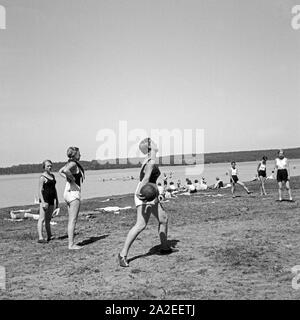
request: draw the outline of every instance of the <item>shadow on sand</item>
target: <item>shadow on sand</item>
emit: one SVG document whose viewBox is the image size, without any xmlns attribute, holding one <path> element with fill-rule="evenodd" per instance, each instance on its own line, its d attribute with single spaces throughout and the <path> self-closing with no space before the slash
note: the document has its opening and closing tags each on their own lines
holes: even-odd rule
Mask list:
<svg viewBox="0 0 300 320">
<path fill-rule="evenodd" d="M 102 239 L 104 239 L 110 235 L 106 234 L 104 235 L 91 237 L 82 241 L 76 244 L 79 246 L 85 246 L 93 243 L 98 241 Z"/>
<path fill-rule="evenodd" d="M 56 239 L 59 240 L 63 240 L 68 238 L 68 236 L 66 233 L 65 235 L 57 237 Z M 75 231 L 74 236 L 76 236 L 80 233 L 76 232 Z"/>
<path fill-rule="evenodd" d="M 178 249 L 174 249 L 179 241 L 180 240 L 169 240 L 167 241 L 170 248 L 172 248 L 172 252 L 166 253 L 160 253 L 161 245 L 157 245 L 153 247 L 146 253 L 141 255 L 135 256 L 129 259 L 128 258 L 128 262 L 130 262 L 137 259 L 146 257 L 154 255 L 169 255 L 175 252 L 176 252 L 180 251 Z"/>
</svg>

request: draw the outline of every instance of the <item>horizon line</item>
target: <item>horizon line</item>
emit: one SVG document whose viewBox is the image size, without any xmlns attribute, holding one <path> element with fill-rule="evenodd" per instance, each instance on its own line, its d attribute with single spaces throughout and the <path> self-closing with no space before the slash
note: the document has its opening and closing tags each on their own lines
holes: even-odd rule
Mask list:
<svg viewBox="0 0 300 320">
<path fill-rule="evenodd" d="M 204 157 L 205 155 L 216 154 L 234 153 L 245 152 L 268 152 L 278 150 L 280 150 L 280 148 L 272 148 L 270 149 L 260 149 L 248 150 L 228 151 L 220 151 L 204 153 Z M 101 162 L 106 161 L 106 163 L 110 161 L 118 160 L 122 160 L 127 159 L 125 160 L 134 159 L 143 159 L 143 156 L 139 157 L 123 158 L 98 159 L 86 160 L 81 160 L 79 161 L 90 162 L 94 161 Z M 162 155 L 157 158 L 163 158 L 179 156 L 195 156 L 200 154 L 188 153 L 190 154 L 182 154 Z M 20 163 L 18 164 L 13 164 L 9 166 L 4 167 L 0 167 L 0 169 L 5 169 L 13 167 L 15 167 L 23 165 L 37 165 L 41 163 Z M 282 149 L 287 150 L 300 149 L 300 147 L 291 147 L 287 148 Z M 64 160 L 62 161 L 53 161 L 53 163 L 62 163 L 67 162 Z"/>
</svg>

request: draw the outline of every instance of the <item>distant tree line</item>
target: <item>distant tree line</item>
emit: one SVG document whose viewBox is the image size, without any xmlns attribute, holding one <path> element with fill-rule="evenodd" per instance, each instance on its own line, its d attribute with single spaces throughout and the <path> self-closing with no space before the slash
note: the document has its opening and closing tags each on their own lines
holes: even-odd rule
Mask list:
<svg viewBox="0 0 300 320">
<path fill-rule="evenodd" d="M 214 153 L 210 153 L 205 155 L 205 163 L 210 163 L 231 162 L 233 159 L 237 162 L 260 161 L 263 156 L 267 156 L 268 160 L 271 161 L 277 157 L 279 149 L 272 149 L 268 150 L 259 150 L 245 151 Z M 288 159 L 300 159 L 300 148 L 291 148 L 289 149 L 284 149 L 285 154 Z"/>
<path fill-rule="evenodd" d="M 204 155 L 204 163 L 219 163 L 230 162 L 234 159 L 236 162 L 257 161 L 261 160 L 262 156 L 267 156 L 269 160 L 273 160 L 277 155 L 278 149 L 272 149 L 270 150 L 259 150 L 245 151 L 227 152 L 209 153 Z M 138 158 L 132 160 L 128 159 L 116 159 L 112 161 L 99 161 L 95 160 L 89 161 L 80 161 L 85 170 L 99 170 L 116 169 L 135 168 L 140 167 L 143 160 Z M 4 168 L 0 168 L 0 175 L 18 174 L 37 173 L 42 172 L 42 164 L 22 164 Z M 168 166 L 187 165 L 196 164 L 191 162 L 191 159 L 195 158 L 195 155 L 178 155 L 174 156 L 159 157 L 159 164 L 162 166 Z M 289 149 L 285 149 L 286 156 L 290 159 L 296 159 L 300 158 L 300 148 L 291 148 Z M 53 162 L 53 171 L 56 172 L 66 163 L 64 162 Z"/>
</svg>

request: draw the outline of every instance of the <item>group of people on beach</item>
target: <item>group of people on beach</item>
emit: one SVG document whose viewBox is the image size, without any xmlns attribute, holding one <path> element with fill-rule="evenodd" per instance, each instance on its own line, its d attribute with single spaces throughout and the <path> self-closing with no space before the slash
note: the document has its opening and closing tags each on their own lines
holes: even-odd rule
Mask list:
<svg viewBox="0 0 300 320">
<path fill-rule="evenodd" d="M 82 248 L 74 243 L 74 234 L 80 208 L 81 194 L 81 185 L 85 177 L 84 169 L 79 162 L 81 156 L 79 148 L 75 147 L 69 147 L 67 151 L 68 162 L 59 170 L 59 174 L 66 180 L 66 184 L 64 192 L 64 199 L 68 207 L 68 246 L 70 250 L 78 249 Z M 52 168 L 52 160 L 46 160 L 42 163 L 44 171 L 39 180 L 39 191 L 40 213 L 38 223 L 38 237 L 39 235 L 38 243 L 46 243 L 54 239 L 51 232 L 50 223 L 54 209 L 59 207 L 58 197 L 56 187 L 56 180 L 54 174 L 51 172 Z M 42 230 L 44 223 L 47 235 L 47 239 L 44 239 Z"/>
<path fill-rule="evenodd" d="M 229 183 L 226 184 L 217 176 L 215 184 L 208 186 L 203 176 L 200 180 L 195 179 L 193 183 L 189 178 L 186 178 L 186 182 L 184 186 L 179 179 L 175 185 L 173 181 L 170 181 L 169 186 L 167 182 L 166 175 L 164 173 L 163 184 L 158 181 L 158 187 L 159 193 L 163 195 L 167 198 L 174 196 L 179 193 L 190 193 L 190 194 L 211 189 L 218 189 L 231 188 L 232 196 L 235 197 L 236 185 L 240 185 L 248 194 L 252 193 L 242 181 L 238 177 L 239 174 L 236 161 L 232 161 L 230 169 L 226 173 L 229 177 Z M 253 181 L 260 181 L 260 195 L 267 195 L 265 188 L 266 180 L 275 179 L 275 171 L 277 171 L 277 179 L 279 187 L 279 201 L 282 201 L 282 194 L 283 186 L 285 185 L 289 195 L 289 200 L 292 201 L 291 189 L 289 181 L 290 171 L 288 161 L 284 154 L 283 150 L 279 150 L 278 156 L 275 160 L 275 165 L 271 175 L 267 177 L 267 157 L 263 156 L 257 167 L 257 172 Z"/>
<path fill-rule="evenodd" d="M 263 195 L 267 195 L 265 187 L 265 183 L 267 179 L 273 179 L 276 171 L 276 177 L 278 184 L 278 191 L 279 197 L 278 201 L 283 201 L 282 196 L 283 189 L 284 185 L 287 190 L 289 197 L 288 201 L 293 201 L 291 189 L 290 184 L 290 169 L 289 165 L 288 160 L 285 156 L 283 150 L 279 150 L 278 155 L 275 161 L 274 169 L 271 176 L 267 177 L 267 157 L 263 156 L 257 167 L 257 179 L 260 183 L 260 193 L 263 197 Z M 243 182 L 239 180 L 238 175 L 238 170 L 236 166 L 236 161 L 231 161 L 231 167 L 229 171 L 230 180 L 231 186 L 231 190 L 233 197 L 235 197 L 234 192 L 235 194 L 236 184 L 241 185 L 248 194 L 252 193 L 246 186 Z"/>
<path fill-rule="evenodd" d="M 201 179 L 200 183 L 196 179 L 193 185 L 190 179 L 186 179 L 186 186 L 182 186 L 180 181 L 177 182 L 177 188 L 172 181 L 169 186 L 164 182 L 164 186 L 156 182 L 161 174 L 156 157 L 158 150 L 157 146 L 151 138 L 146 138 L 140 142 L 139 147 L 140 151 L 145 155 L 140 171 L 137 187 L 134 196 L 134 200 L 137 212 L 136 224 L 129 230 L 122 249 L 118 255 L 118 262 L 121 267 L 129 267 L 128 256 L 130 248 L 137 237 L 147 226 L 151 214 L 154 215 L 158 222 L 158 231 L 161 244 L 160 251 L 161 254 L 170 254 L 172 250 L 167 241 L 168 227 L 168 216 L 162 205 L 166 191 L 173 192 L 177 190 L 192 193 L 202 190 L 208 189 L 205 179 Z M 67 150 L 67 155 L 68 159 L 65 165 L 59 170 L 59 174 L 65 179 L 66 183 L 64 193 L 64 199 L 68 208 L 68 248 L 73 251 L 82 248 L 74 243 L 74 234 L 80 208 L 81 198 L 81 186 L 85 177 L 85 172 L 79 161 L 81 156 L 79 148 L 70 146 Z M 57 192 L 55 186 L 56 182 L 54 174 L 51 172 L 52 166 L 52 160 L 44 160 L 43 165 L 44 171 L 39 180 L 39 191 L 40 213 L 38 223 L 38 227 L 39 243 L 46 243 L 54 239 L 51 232 L 50 223 L 54 209 L 59 207 Z M 277 177 L 279 197 L 279 201 L 282 201 L 282 195 L 284 184 L 289 194 L 289 201 L 293 201 L 290 186 L 290 173 L 288 161 L 284 154 L 283 150 L 279 150 L 274 169 L 277 173 Z M 235 160 L 232 161 L 229 172 L 231 192 L 234 198 L 235 196 L 236 185 L 242 186 L 249 195 L 251 192 L 242 181 L 239 180 L 239 175 Z M 266 169 L 267 157 L 263 157 L 257 168 L 257 173 L 259 178 L 261 195 L 266 195 L 265 185 L 266 177 Z M 153 201 L 146 201 L 146 197 L 141 194 L 141 189 L 148 183 L 156 184 L 158 190 L 157 195 Z M 216 182 L 211 188 L 219 188 L 228 187 L 223 185 L 223 181 L 217 177 Z M 44 223 L 47 235 L 46 239 L 43 238 L 43 227 Z M 165 174 L 162 181 L 168 181 Z M 204 184 L 207 188 L 203 189 Z"/>
<path fill-rule="evenodd" d="M 186 183 L 184 184 L 181 183 L 181 180 L 178 180 L 176 184 L 172 181 L 171 180 L 169 184 L 164 184 L 163 186 L 161 182 L 157 183 L 159 194 L 163 196 L 163 197 L 167 199 L 169 198 L 176 197 L 177 194 L 190 194 L 210 189 L 215 189 L 224 188 L 224 186 L 223 181 L 219 179 L 219 177 L 216 178 L 216 182 L 213 186 L 208 186 L 206 181 L 204 177 L 203 176 L 200 180 L 200 183 L 196 178 L 193 183 L 189 178 L 186 178 Z"/>
</svg>

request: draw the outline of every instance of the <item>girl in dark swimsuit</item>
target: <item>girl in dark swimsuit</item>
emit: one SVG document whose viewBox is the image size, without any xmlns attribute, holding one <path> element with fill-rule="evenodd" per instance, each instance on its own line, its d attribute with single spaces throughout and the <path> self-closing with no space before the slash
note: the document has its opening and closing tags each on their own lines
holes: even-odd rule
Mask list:
<svg viewBox="0 0 300 320">
<path fill-rule="evenodd" d="M 140 179 L 135 194 L 135 204 L 137 208 L 137 219 L 136 223 L 129 232 L 125 241 L 124 246 L 118 257 L 120 267 L 127 267 L 129 266 L 127 258 L 128 252 L 132 244 L 136 238 L 146 227 L 150 217 L 151 213 L 155 216 L 159 224 L 159 235 L 161 243 L 161 253 L 171 253 L 172 251 L 168 244 L 167 240 L 168 216 L 161 206 L 158 198 L 150 202 L 146 202 L 144 198 L 140 195 L 140 191 L 143 186 L 149 182 L 155 183 L 160 175 L 160 171 L 156 162 L 156 154 L 158 150 L 155 144 L 150 138 L 146 138 L 140 143 L 139 148 L 143 154 L 148 154 L 142 166 L 140 174 Z"/>
<path fill-rule="evenodd" d="M 51 231 L 50 223 L 54 209 L 54 204 L 57 209 L 59 204 L 55 185 L 56 185 L 55 175 L 51 173 L 52 166 L 52 162 L 49 160 L 45 160 L 43 163 L 43 167 L 44 171 L 40 178 L 39 183 L 39 193 L 40 211 L 39 218 L 37 226 L 39 239 L 38 242 L 41 243 L 45 243 L 53 239 Z M 43 237 L 43 226 L 44 222 L 47 235 L 47 241 Z"/>
</svg>

